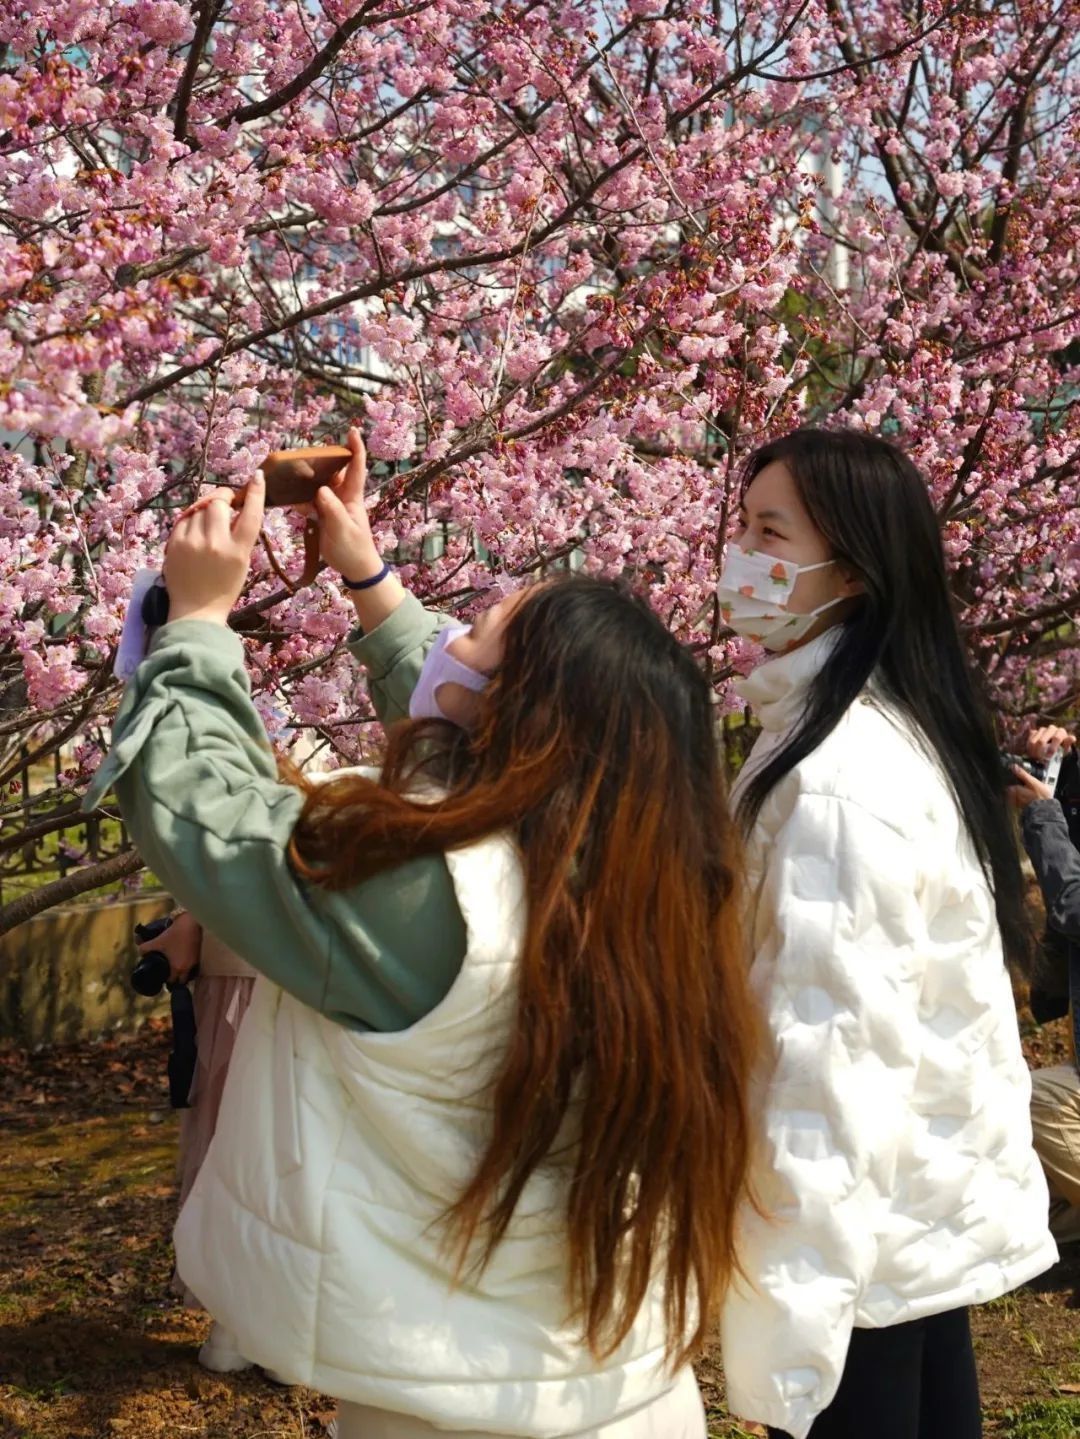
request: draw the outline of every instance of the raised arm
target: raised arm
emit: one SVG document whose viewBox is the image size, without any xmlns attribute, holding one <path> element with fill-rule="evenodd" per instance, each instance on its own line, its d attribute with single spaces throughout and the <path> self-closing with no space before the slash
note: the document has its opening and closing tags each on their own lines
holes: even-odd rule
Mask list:
<svg viewBox="0 0 1080 1439">
<path fill-rule="evenodd" d="M 377 877 L 345 894 L 330 894 L 299 882 L 288 863 L 287 848 L 304 800 L 299 791 L 278 781 L 276 763 L 251 700 L 241 641 L 227 626 L 228 615 L 242 588 L 262 515 L 263 480 L 258 475 L 235 519 L 227 491 L 210 495 L 176 524 L 166 552 L 166 579 L 170 594 L 170 619 L 129 685 L 114 728 L 112 748 L 85 801 L 91 807 L 113 786 L 134 841 L 153 871 L 206 929 L 302 1001 L 345 1022 L 377 1028 L 398 1028 L 422 1016 L 449 989 L 464 954 L 464 930 L 445 863 L 438 855 Z M 391 622 L 405 597 L 401 589 L 398 603 L 381 623 Z"/>
<path fill-rule="evenodd" d="M 221 624 L 181 619 L 165 626 L 129 685 L 114 727 L 112 747 L 85 800 L 91 808 L 112 787 L 136 847 L 166 888 L 206 930 L 303 1003 L 347 1025 L 382 1030 L 401 1029 L 422 1017 L 449 991 L 465 950 L 464 926 L 442 856 L 413 861 L 346 892 L 331 894 L 298 880 L 288 863 L 287 846 L 304 800 L 299 790 L 278 781 L 276 762 L 250 697 L 240 638 Z"/>
<path fill-rule="evenodd" d="M 365 500 L 366 480 L 366 457 L 360 432 L 353 427 L 347 438 L 352 457 L 337 487 L 320 489 L 316 502 L 322 557 L 339 572 L 355 609 L 358 627 L 350 639 L 350 652 L 368 671 L 369 690 L 378 718 L 386 725 L 405 717 L 423 662 L 440 629 L 449 622 L 448 617 L 424 609 L 385 565 L 374 543 Z"/>
<path fill-rule="evenodd" d="M 335 488 L 324 486 L 318 491 L 315 504 L 319 525 L 320 551 L 323 559 L 339 573 L 354 605 L 360 629 L 366 634 L 374 632 L 395 612 L 405 599 L 407 593 L 397 576 L 385 565 L 375 545 L 366 505 L 366 456 L 360 431 L 354 427 L 349 430 L 347 441 L 352 456 Z"/>
</svg>

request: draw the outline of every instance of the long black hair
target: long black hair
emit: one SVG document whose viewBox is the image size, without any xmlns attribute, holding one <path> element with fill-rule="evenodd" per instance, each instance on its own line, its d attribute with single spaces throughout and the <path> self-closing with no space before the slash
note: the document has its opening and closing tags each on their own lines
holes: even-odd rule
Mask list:
<svg viewBox="0 0 1080 1439">
<path fill-rule="evenodd" d="M 747 1100 L 760 1034 L 743 954 L 737 829 L 727 808 L 711 687 L 701 669 L 646 603 L 618 583 L 579 576 L 538 584 L 514 610 L 503 632 L 503 654 L 467 733 L 443 721 L 407 721 L 389 731 L 381 784 L 358 775 L 312 785 L 289 851 L 296 870 L 311 882 L 339 890 L 424 855 L 449 853 L 499 833 L 516 837 L 524 886 L 524 933 L 514 974 L 517 1012 L 489 1095 L 489 1139 L 463 1194 L 447 1197 L 450 1255 L 485 1263 L 507 1233 L 525 1186 L 542 1165 L 565 1180 L 564 1218 L 571 1304 L 594 1353 L 612 1353 L 628 1332 L 658 1269 L 663 1272 L 668 1350 L 677 1366 L 712 1334 L 727 1283 L 737 1268 L 736 1217 L 747 1194 L 753 1133 Z M 442 794 L 417 795 L 412 778 L 438 743 L 456 745 L 456 768 Z M 568 1146 L 563 1124 L 571 1116 L 577 1140 Z"/>
<path fill-rule="evenodd" d="M 740 818 L 748 829 L 773 787 L 826 739 L 874 674 L 888 701 L 911 721 L 941 764 L 993 893 L 1006 955 L 1023 969 L 1029 963 L 1031 940 L 1015 827 L 1008 811 L 997 737 L 984 687 L 964 646 L 949 587 L 939 526 L 924 476 L 902 451 L 885 440 L 854 430 L 803 428 L 759 448 L 747 460 L 741 478 L 743 498 L 755 477 L 772 462 L 783 464 L 793 478 L 804 507 L 831 548 L 832 557 L 857 575 L 866 590 L 842 621 L 837 644 L 812 685 L 803 717 L 787 743 L 749 781 L 740 803 Z"/>
</svg>

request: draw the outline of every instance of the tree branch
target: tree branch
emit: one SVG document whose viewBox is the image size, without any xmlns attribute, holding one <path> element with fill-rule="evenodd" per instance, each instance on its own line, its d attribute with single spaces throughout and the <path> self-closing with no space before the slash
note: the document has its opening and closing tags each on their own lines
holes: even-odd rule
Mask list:
<svg viewBox="0 0 1080 1439">
<path fill-rule="evenodd" d="M 367 0 L 357 12 L 340 26 L 323 47 L 292 80 L 262 100 L 239 107 L 217 122 L 224 128 L 235 122 L 241 124 L 268 116 L 297 98 L 327 67 L 348 42 L 368 21 L 372 11 L 377 9 L 380 0 Z M 384 23 L 390 20 L 407 18 L 430 8 L 435 0 L 421 0 L 421 2 L 374 17 L 374 23 Z"/>
<path fill-rule="evenodd" d="M 134 850 L 129 850 L 40 887 L 0 907 L 0 936 L 49 908 L 66 902 L 78 896 L 136 873 L 145 867 L 143 861 Z"/>
<path fill-rule="evenodd" d="M 128 288 L 143 280 L 154 278 L 200 257 L 208 252 L 210 245 L 204 244 L 188 246 L 152 261 L 147 261 L 139 264 L 125 263 L 120 265 L 115 272 L 114 281 L 118 288 Z M 313 211 L 305 212 L 300 211 L 280 218 L 270 218 L 252 223 L 244 228 L 245 237 L 258 236 L 267 233 L 307 226 L 319 218 Z"/>
<path fill-rule="evenodd" d="M 228 357 L 307 321 L 321 317 L 380 293 L 392 286 L 402 286 L 435 273 L 454 273 L 476 267 L 500 264 L 517 257 L 531 244 L 524 236 L 520 241 L 501 249 L 452 257 L 438 257 L 392 274 L 383 273 L 347 291 L 293 311 L 282 319 L 221 346 L 203 360 L 183 365 L 117 401 L 115 408 L 120 411 L 134 404 L 141 404 L 197 373 L 213 366 Z M 638 144 L 606 168 L 537 234 L 531 245 L 535 249 L 571 221 L 604 186 L 646 154 L 646 145 Z M 752 73 L 748 66 L 724 77 L 671 115 L 668 128 L 673 129 Z"/>
<path fill-rule="evenodd" d="M 72 822 L 80 813 L 80 801 L 74 800 L 52 812 L 47 818 L 26 826 L 7 835 L 0 835 L 0 855 L 11 852 L 46 837 L 60 829 L 71 827 Z M 99 808 L 92 813 L 96 818 L 116 818 L 113 814 Z"/>
<path fill-rule="evenodd" d="M 199 7 L 199 19 L 187 58 L 184 71 L 173 102 L 175 107 L 174 134 L 177 141 L 188 142 L 187 129 L 190 103 L 196 75 L 212 30 L 221 9 L 220 0 L 201 0 Z"/>
<path fill-rule="evenodd" d="M 55 734 L 28 755 L 22 756 L 0 774 L 0 787 L 6 785 L 24 769 L 32 765 L 45 755 L 56 750 L 75 734 L 90 718 L 109 677 L 103 666 L 94 678 L 78 713 Z"/>
<path fill-rule="evenodd" d="M 1008 619 L 997 621 L 963 626 L 963 633 L 968 634 L 975 634 L 986 637 L 1002 634 L 1023 628 L 1027 625 L 1045 619 L 1059 617 L 1064 620 L 1074 611 L 1080 611 L 1080 590 L 1065 599 L 1034 611 L 1016 615 Z"/>
</svg>

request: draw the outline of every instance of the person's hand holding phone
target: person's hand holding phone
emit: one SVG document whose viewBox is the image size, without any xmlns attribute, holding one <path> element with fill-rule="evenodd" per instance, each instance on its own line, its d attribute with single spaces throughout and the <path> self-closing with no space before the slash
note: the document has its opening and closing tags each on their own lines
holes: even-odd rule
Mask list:
<svg viewBox="0 0 1080 1439">
<path fill-rule="evenodd" d="M 338 572 L 346 582 L 362 629 L 368 633 L 398 607 L 406 593 L 399 580 L 387 570 L 375 544 L 366 505 L 366 455 L 360 431 L 354 427 L 349 430 L 347 442 L 352 457 L 338 477 L 334 487 L 324 486 L 318 490 L 315 500 L 315 511 L 319 526 L 319 540 L 321 557 Z"/>
<path fill-rule="evenodd" d="M 169 623 L 185 619 L 199 619 L 224 625 L 243 588 L 249 570 L 251 553 L 260 532 L 264 508 L 264 481 L 259 471 L 247 487 L 242 506 L 234 510 L 234 491 L 226 487 L 215 489 L 182 514 L 170 536 L 165 553 L 164 578 L 169 597 Z"/>
</svg>

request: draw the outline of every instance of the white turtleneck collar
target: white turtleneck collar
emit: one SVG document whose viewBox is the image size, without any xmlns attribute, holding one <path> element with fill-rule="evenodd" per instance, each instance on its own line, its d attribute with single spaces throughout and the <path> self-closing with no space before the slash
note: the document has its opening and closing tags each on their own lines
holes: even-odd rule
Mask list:
<svg viewBox="0 0 1080 1439">
<path fill-rule="evenodd" d="M 810 687 L 829 657 L 840 636 L 840 626 L 836 625 L 811 641 L 787 653 L 771 658 L 757 667 L 750 675 L 734 684 L 735 692 L 751 707 L 764 732 L 778 733 L 790 729 L 798 720 L 803 710 Z"/>
</svg>

